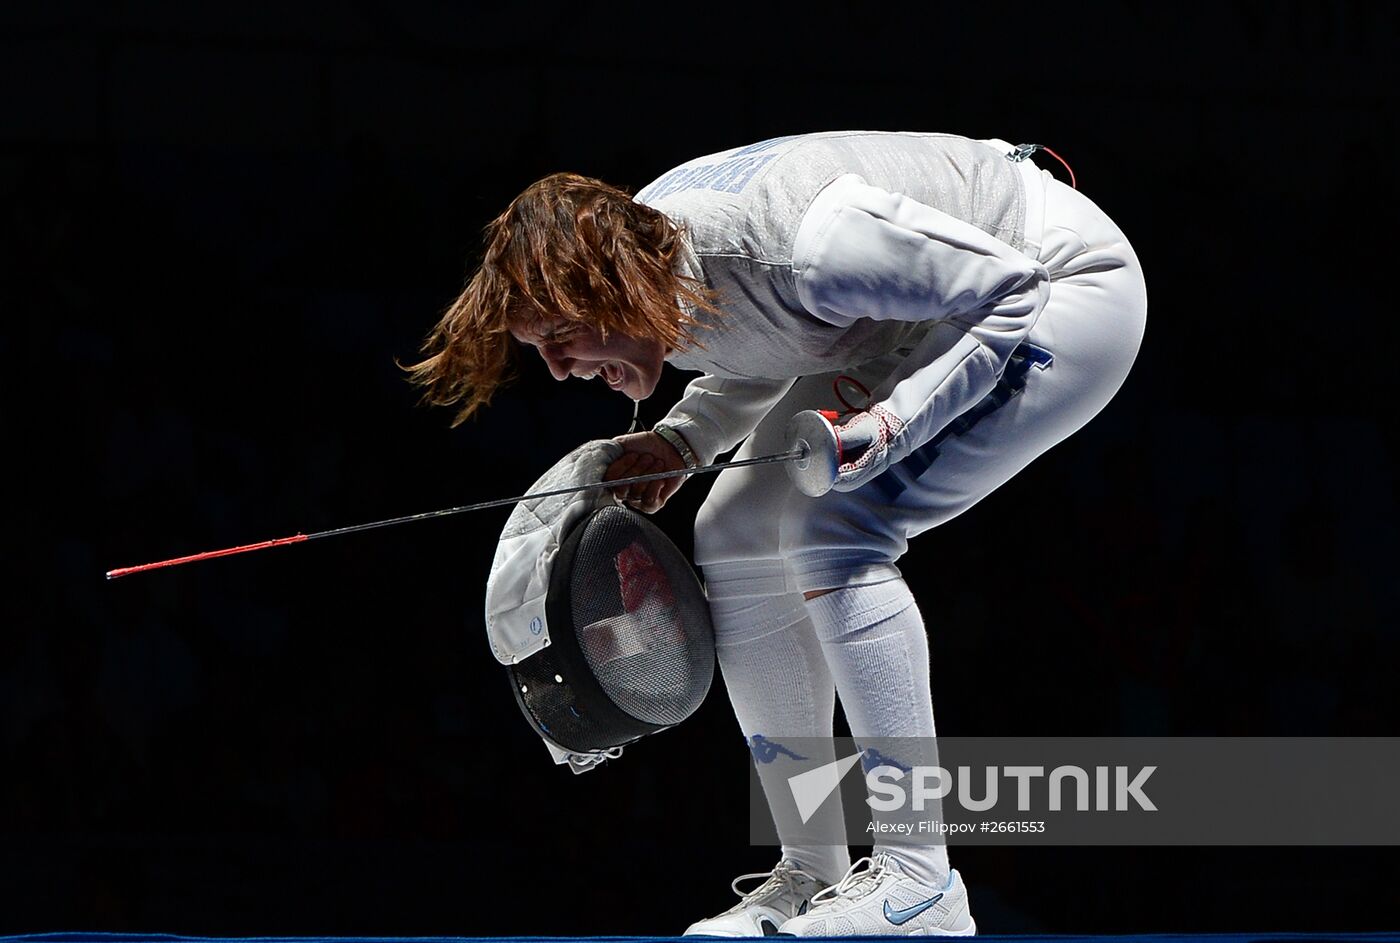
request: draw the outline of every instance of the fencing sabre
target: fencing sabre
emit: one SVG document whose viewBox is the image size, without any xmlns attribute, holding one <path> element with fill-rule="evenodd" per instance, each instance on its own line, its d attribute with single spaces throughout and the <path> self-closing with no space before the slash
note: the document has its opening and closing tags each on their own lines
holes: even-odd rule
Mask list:
<svg viewBox="0 0 1400 943">
<path fill-rule="evenodd" d="M 330 537 L 338 536 L 400 524 L 437 518 L 512 504 L 531 499 L 578 492 L 596 488 L 612 488 L 638 483 L 714 472 L 729 468 L 775 463 L 792 463 L 788 469 L 797 482 L 797 472 L 805 472 L 811 465 L 820 465 L 824 473 L 829 465 L 833 481 L 835 468 L 834 435 L 828 436 L 818 425 L 813 425 L 812 446 L 805 439 L 789 440 L 793 447 L 781 453 L 672 471 L 661 472 L 506 498 L 306 534 L 301 534 L 135 566 L 114 569 L 106 572 L 106 579 L 111 579 L 151 570 Z M 812 461 L 815 452 L 829 460 Z"/>
</svg>

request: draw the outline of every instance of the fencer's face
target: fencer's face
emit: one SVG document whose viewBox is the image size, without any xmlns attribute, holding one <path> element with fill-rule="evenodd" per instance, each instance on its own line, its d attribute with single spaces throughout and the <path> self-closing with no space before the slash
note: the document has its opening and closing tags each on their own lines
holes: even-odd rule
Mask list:
<svg viewBox="0 0 1400 943">
<path fill-rule="evenodd" d="M 653 392 L 659 380 L 664 362 L 665 348 L 660 341 L 633 338 L 613 332 L 604 341 L 597 329 L 574 322 L 558 319 L 536 326 L 512 326 L 511 333 L 519 343 L 535 348 L 545 360 L 553 376 L 561 381 L 573 376 L 586 378 L 599 377 L 610 387 L 635 400 L 645 399 Z"/>
</svg>

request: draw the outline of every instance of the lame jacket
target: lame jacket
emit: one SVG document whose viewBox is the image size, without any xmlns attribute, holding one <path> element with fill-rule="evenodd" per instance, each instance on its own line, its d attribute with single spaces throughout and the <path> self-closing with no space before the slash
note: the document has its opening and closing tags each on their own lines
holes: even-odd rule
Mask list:
<svg viewBox="0 0 1400 943">
<path fill-rule="evenodd" d="M 1010 144 L 942 134 L 889 132 L 830 132 L 775 139 L 698 158 L 668 172 L 639 191 L 635 199 L 665 213 L 687 232 L 679 270 L 718 292 L 720 315 L 699 314 L 698 346 L 667 355 L 677 368 L 702 371 L 662 422 L 682 434 L 705 464 L 745 439 L 800 376 L 846 369 L 895 351 L 902 355 L 899 368 L 871 397 L 906 423 L 890 450 L 894 461 L 920 446 L 993 388 L 1016 346 L 1029 332 L 1049 296 L 1049 276 L 1038 260 L 1043 205 L 1042 172 L 1028 161 L 1009 160 Z"/>
</svg>

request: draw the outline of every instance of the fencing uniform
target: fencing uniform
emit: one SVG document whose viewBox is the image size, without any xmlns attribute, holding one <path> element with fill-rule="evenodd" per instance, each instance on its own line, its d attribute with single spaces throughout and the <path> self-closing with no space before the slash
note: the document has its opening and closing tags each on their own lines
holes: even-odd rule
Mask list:
<svg viewBox="0 0 1400 943">
<path fill-rule="evenodd" d="M 1145 331 L 1146 295 L 1139 261 L 1120 229 L 1086 197 L 1026 160 L 1012 160 L 1010 144 L 931 133 L 831 132 L 775 139 L 690 161 L 643 188 L 636 197 L 687 228 L 681 270 L 719 292 L 720 316 L 700 313 L 699 348 L 669 355 L 672 365 L 702 372 L 662 422 L 684 436 L 703 463 L 743 441 L 738 458 L 784 451 L 787 420 L 803 409 L 840 409 L 831 384 L 844 373 L 871 390 L 870 400 L 899 418 L 888 470 L 852 491 L 809 497 L 798 492 L 778 464 L 721 471 L 696 520 L 695 547 L 715 613 L 721 669 L 749 744 L 793 736 L 829 736 L 837 690 L 854 736 L 934 736 L 923 623 L 896 565 L 910 538 L 965 511 L 1100 411 L 1124 382 Z M 841 853 L 788 847 L 787 853 L 827 873 L 840 866 Z M 948 873 L 941 850 L 905 869 L 942 881 Z M 804 603 L 803 591 L 839 590 Z"/>
</svg>

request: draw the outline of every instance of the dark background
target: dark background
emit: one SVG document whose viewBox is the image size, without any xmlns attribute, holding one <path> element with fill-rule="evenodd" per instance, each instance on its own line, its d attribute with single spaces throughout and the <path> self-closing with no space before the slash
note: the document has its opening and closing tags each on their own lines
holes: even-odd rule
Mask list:
<svg viewBox="0 0 1400 943">
<path fill-rule="evenodd" d="M 1093 423 L 963 517 L 919 539 L 901 565 L 930 625 L 938 730 L 945 735 L 1383 735 L 1396 733 L 1394 390 L 1395 7 L 1291 1 L 1176 5 L 704 4 L 675 8 L 536 3 L 480 9 L 450 3 L 7 5 L 0 12 L 0 305 L 8 507 L 0 660 L 0 932 L 89 929 L 235 934 L 661 934 L 728 906 L 731 876 L 772 865 L 771 850 L 746 846 L 744 747 L 721 688 L 687 724 L 580 778 L 553 766 L 519 714 L 482 635 L 482 591 L 504 509 L 105 582 L 108 568 L 517 493 L 581 440 L 622 433 L 630 405 L 598 384 L 554 384 L 537 361 L 479 422 L 449 431 L 446 411 L 421 409 L 398 371 L 475 262 L 482 226 L 531 180 L 567 168 L 635 189 L 687 158 L 780 134 L 846 128 L 932 130 L 1050 144 L 1131 238 L 1147 272 L 1151 316 L 1141 357 L 1121 394 Z M 1363 848 L 953 849 L 983 931 L 1394 930 L 1395 853 Z M 656 518 L 682 545 L 708 482 L 695 480 Z M 643 416 L 659 419 L 686 379 L 672 371 Z"/>
</svg>

